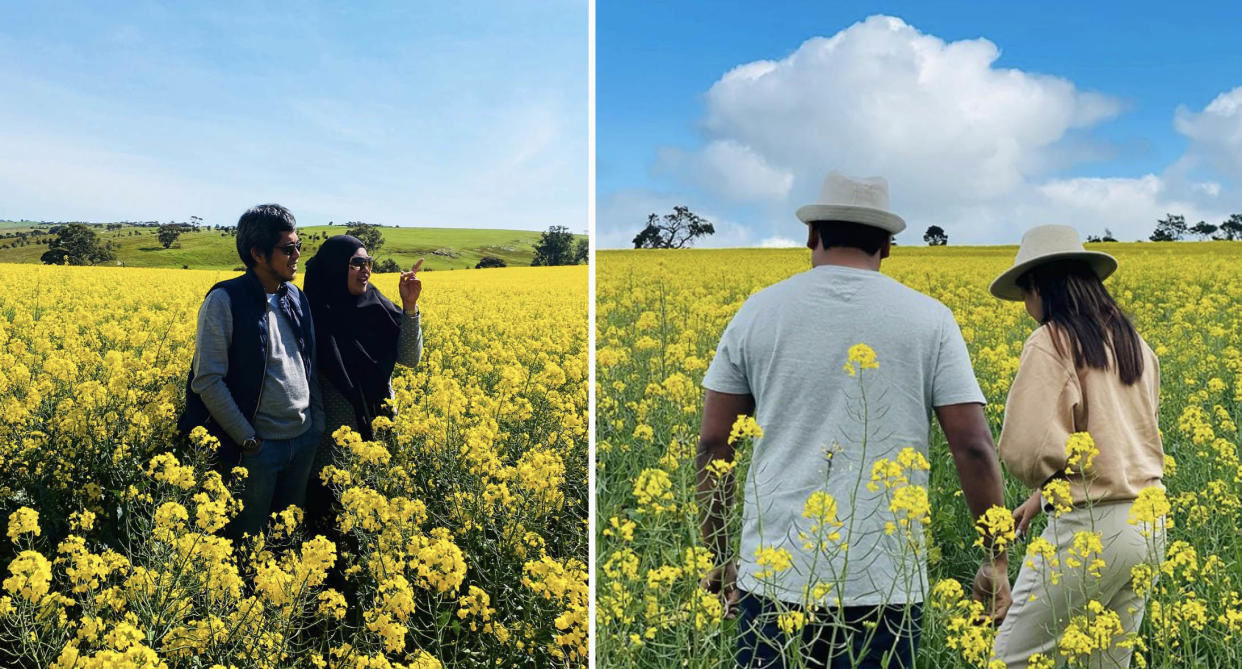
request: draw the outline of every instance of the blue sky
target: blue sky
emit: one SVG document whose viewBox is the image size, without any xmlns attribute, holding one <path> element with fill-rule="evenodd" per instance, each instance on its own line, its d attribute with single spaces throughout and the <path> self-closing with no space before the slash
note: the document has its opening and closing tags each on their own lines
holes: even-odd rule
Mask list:
<svg viewBox="0 0 1242 669">
<path fill-rule="evenodd" d="M 815 199 L 827 171 L 889 178 L 893 206 L 910 226 L 898 241 L 917 245 L 929 224 L 946 228 L 952 243 L 1015 243 L 1027 226 L 1053 222 L 1073 224 L 1084 234 L 1101 234 L 1106 227 L 1125 241 L 1145 237 L 1167 211 L 1214 223 L 1242 209 L 1242 52 L 1235 33 L 1242 17 L 1238 3 L 844 3 L 810 2 L 752 3 L 730 0 L 718 2 L 601 2 L 597 7 L 597 234 L 600 247 L 625 247 L 651 214 L 682 203 L 717 223 L 718 234 L 700 245 L 739 246 L 802 244 L 806 233 L 792 212 Z"/>
<path fill-rule="evenodd" d="M 0 5 L 0 218 L 46 220 L 185 220 L 196 214 L 211 224 L 232 224 L 252 204 L 274 201 L 289 206 L 303 226 L 353 220 L 398 225 L 536 229 L 562 224 L 579 233 L 587 228 L 588 17 L 586 0 L 496 1 L 452 3 L 373 2 L 203 3 L 110 2 L 106 3 L 22 2 Z"/>
</svg>

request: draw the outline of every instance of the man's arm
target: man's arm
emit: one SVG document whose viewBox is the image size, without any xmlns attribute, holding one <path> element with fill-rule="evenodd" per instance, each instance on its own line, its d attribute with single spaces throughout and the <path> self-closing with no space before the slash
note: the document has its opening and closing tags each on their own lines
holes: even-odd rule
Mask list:
<svg viewBox="0 0 1242 669">
<path fill-rule="evenodd" d="M 732 426 L 738 415 L 751 415 L 754 410 L 754 400 L 751 394 L 731 394 L 705 390 L 702 421 L 696 457 L 698 503 L 700 511 L 700 526 L 703 542 L 712 551 L 717 567 L 704 583 L 711 591 L 720 593 L 725 602 L 726 613 L 730 613 L 737 599 L 734 583 L 736 565 L 724 563 L 729 554 L 729 539 L 727 535 L 727 518 L 734 499 L 735 487 L 731 469 L 718 478 L 708 467 L 715 459 L 733 464 L 735 450 L 729 439 Z"/>
<path fill-rule="evenodd" d="M 224 381 L 228 368 L 228 351 L 231 344 L 232 322 L 232 313 L 227 293 L 223 290 L 214 290 L 209 293 L 199 311 L 193 366 L 195 375 L 190 390 L 199 394 L 211 416 L 238 445 L 255 434 L 255 430 L 246 417 L 242 414 Z"/>
<path fill-rule="evenodd" d="M 977 519 L 993 505 L 1005 509 L 1001 470 L 996 455 L 989 426 L 981 404 L 969 403 L 935 407 L 937 418 L 946 436 L 958 475 L 960 484 L 973 520 Z M 1007 570 L 1008 564 L 1006 552 L 993 549 L 989 542 L 984 545 L 987 556 L 975 579 L 975 594 L 978 599 L 991 600 L 994 619 L 1003 619 L 1011 601 Z"/>
</svg>

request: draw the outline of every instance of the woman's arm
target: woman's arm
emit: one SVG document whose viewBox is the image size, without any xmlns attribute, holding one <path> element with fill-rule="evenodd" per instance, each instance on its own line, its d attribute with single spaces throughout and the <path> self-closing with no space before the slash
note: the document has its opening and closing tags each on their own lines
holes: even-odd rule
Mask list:
<svg viewBox="0 0 1242 669">
<path fill-rule="evenodd" d="M 998 446 L 1001 458 L 1011 472 L 1028 488 L 1038 488 L 1052 476 L 1064 469 L 1066 462 L 1065 444 L 1070 434 L 1076 432 L 1074 417 L 1081 400 L 1081 390 L 1078 386 L 1077 375 L 1068 369 L 1049 343 L 1031 342 L 1023 352 L 1018 372 L 1010 389 L 1002 431 Z"/>
<path fill-rule="evenodd" d="M 411 368 L 416 367 L 420 361 L 423 347 L 423 342 L 421 328 L 421 314 L 417 312 L 412 315 L 408 313 L 403 313 L 397 345 L 397 362 Z"/>
</svg>

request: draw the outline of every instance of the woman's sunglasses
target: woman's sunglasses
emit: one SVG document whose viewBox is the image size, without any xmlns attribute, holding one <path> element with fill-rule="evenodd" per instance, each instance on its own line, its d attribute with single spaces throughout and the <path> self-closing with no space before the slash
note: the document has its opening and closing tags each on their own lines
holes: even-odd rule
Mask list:
<svg viewBox="0 0 1242 669">
<path fill-rule="evenodd" d="M 351 257 L 349 260 L 349 266 L 354 269 L 372 268 L 374 259 L 371 257 Z"/>
</svg>

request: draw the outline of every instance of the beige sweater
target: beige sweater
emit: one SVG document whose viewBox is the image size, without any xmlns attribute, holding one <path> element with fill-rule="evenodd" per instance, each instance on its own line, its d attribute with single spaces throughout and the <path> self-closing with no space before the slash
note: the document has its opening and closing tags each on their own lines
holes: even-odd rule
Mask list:
<svg viewBox="0 0 1242 669">
<path fill-rule="evenodd" d="M 1067 463 L 1065 444 L 1073 432 L 1089 432 L 1099 451 L 1085 477 L 1077 474 L 1069 477 L 1075 503 L 1134 499 L 1143 488 L 1162 485 L 1163 451 L 1158 425 L 1159 387 L 1159 361 L 1146 342 L 1140 342 L 1144 359 L 1143 376 L 1132 385 L 1124 386 L 1115 370 L 1075 369 L 1069 343 L 1063 339 L 1064 357 L 1056 351 L 1049 326 L 1036 328 L 1023 347 L 1018 372 L 1009 393 L 999 448 L 1001 458 L 1012 473 L 1029 488 L 1037 488 L 1064 471 Z"/>
</svg>

